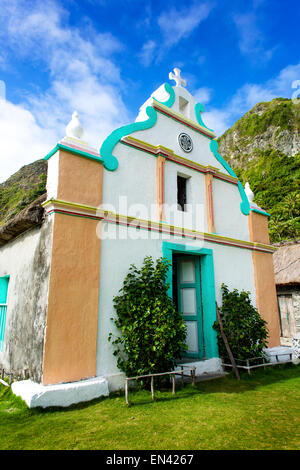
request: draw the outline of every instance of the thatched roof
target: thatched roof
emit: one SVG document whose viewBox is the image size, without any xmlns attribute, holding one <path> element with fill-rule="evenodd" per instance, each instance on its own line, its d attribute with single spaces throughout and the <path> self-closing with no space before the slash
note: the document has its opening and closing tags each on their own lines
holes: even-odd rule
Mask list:
<svg viewBox="0 0 300 470">
<path fill-rule="evenodd" d="M 284 245 L 279 247 L 277 251 L 273 255 L 274 267 L 275 279 L 276 285 L 285 285 L 300 284 L 300 240 L 297 240 L 296 242 Z"/>
<path fill-rule="evenodd" d="M 44 216 L 44 210 L 40 203 L 46 200 L 47 194 L 45 193 L 35 200 L 24 209 L 12 218 L 7 221 L 4 225 L 0 227 L 0 247 L 4 245 L 22 233 L 29 229 L 42 224 Z"/>
</svg>

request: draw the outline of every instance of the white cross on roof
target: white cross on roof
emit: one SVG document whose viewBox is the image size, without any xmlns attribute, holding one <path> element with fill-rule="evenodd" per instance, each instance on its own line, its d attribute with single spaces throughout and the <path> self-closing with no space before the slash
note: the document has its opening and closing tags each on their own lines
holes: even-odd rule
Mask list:
<svg viewBox="0 0 300 470">
<path fill-rule="evenodd" d="M 181 74 L 181 70 L 178 68 L 174 68 L 174 73 L 172 72 L 169 73 L 169 79 L 171 80 L 175 80 L 176 83 L 176 87 L 184 86 L 185 88 L 186 84 L 186 80 L 182 79 L 180 75 Z"/>
</svg>

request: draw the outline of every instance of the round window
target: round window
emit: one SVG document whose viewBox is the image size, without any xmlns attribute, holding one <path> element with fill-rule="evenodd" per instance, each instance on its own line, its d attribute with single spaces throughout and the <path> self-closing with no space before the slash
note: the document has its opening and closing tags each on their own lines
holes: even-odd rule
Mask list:
<svg viewBox="0 0 300 470">
<path fill-rule="evenodd" d="M 181 133 L 180 135 L 179 133 L 178 139 L 180 147 L 186 152 L 191 152 L 193 148 L 193 145 L 191 137 L 187 134 L 185 133 Z"/>
</svg>

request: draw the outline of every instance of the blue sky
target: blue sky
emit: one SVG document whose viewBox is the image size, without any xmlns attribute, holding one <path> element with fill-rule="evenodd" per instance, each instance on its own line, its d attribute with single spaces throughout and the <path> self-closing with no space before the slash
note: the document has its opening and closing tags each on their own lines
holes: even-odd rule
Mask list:
<svg viewBox="0 0 300 470">
<path fill-rule="evenodd" d="M 21 166 L 44 156 L 65 134 L 65 128 L 75 108 L 79 113 L 85 130 L 84 140 L 98 149 L 107 133 L 122 125 L 134 121 L 140 107 L 157 87 L 168 80 L 168 74 L 176 66 L 182 69 L 182 75 L 187 81 L 187 88 L 205 107 L 204 122 L 220 135 L 257 102 L 266 101 L 278 96 L 291 97 L 294 91 L 291 84 L 300 79 L 299 21 L 300 17 L 299 1 L 293 0 L 183 0 L 179 1 L 133 0 L 0 0 L 0 94 L 5 89 L 5 100 L 0 99 L 0 183 Z"/>
</svg>

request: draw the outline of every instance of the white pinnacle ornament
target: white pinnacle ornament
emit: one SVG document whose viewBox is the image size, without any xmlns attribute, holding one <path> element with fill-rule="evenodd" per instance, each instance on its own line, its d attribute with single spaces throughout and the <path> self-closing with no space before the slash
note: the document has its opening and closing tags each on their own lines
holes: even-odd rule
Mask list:
<svg viewBox="0 0 300 470">
<path fill-rule="evenodd" d="M 84 130 L 81 124 L 79 119 L 79 115 L 77 111 L 73 111 L 72 118 L 66 128 L 66 136 L 69 137 L 79 139 L 83 136 L 84 132 Z"/>
<path fill-rule="evenodd" d="M 248 182 L 246 182 L 245 187 L 245 192 L 248 199 L 251 204 L 253 202 L 254 194 L 252 191 Z"/>
</svg>

